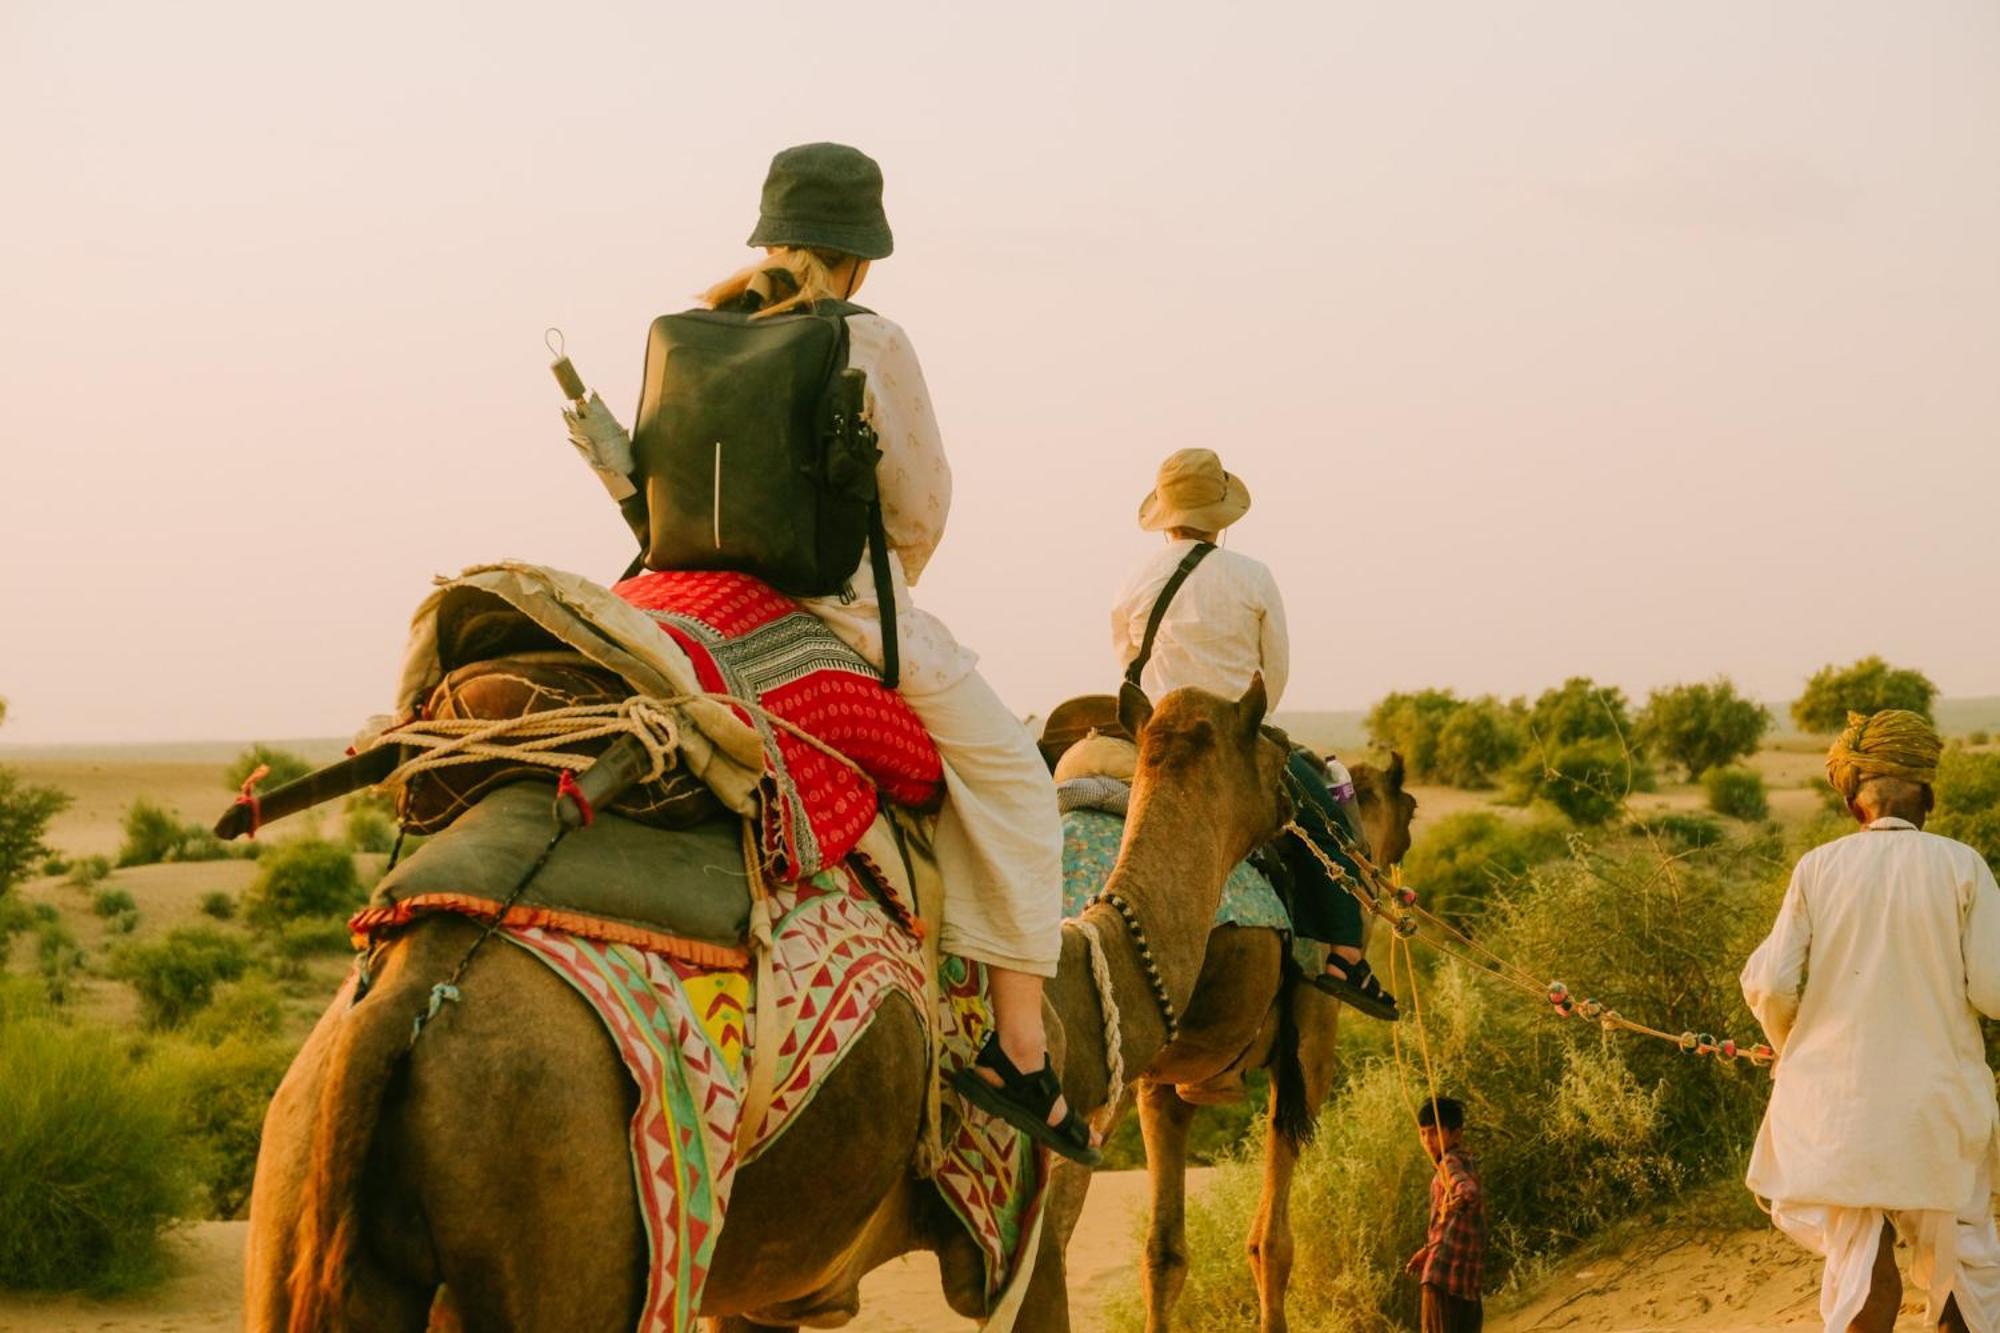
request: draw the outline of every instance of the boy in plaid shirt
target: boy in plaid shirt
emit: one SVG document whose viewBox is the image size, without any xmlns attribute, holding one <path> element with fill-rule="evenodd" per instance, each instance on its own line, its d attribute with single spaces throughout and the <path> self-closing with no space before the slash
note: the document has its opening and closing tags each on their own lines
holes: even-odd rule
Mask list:
<svg viewBox="0 0 2000 1333">
<path fill-rule="evenodd" d="M 1408 1262 L 1405 1271 L 1420 1278 L 1422 1297 L 1421 1327 L 1424 1333 L 1478 1333 L 1483 1323 L 1481 1288 L 1487 1233 L 1484 1199 L 1476 1161 L 1460 1149 L 1464 1112 L 1461 1102 L 1439 1097 L 1421 1106 L 1418 1116 L 1420 1137 L 1429 1156 L 1441 1167 L 1431 1182 L 1428 1241 Z"/>
</svg>

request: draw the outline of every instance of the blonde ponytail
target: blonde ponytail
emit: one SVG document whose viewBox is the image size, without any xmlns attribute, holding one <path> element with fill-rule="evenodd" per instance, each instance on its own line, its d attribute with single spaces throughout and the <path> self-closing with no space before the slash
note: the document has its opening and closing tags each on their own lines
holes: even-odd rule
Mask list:
<svg viewBox="0 0 2000 1333">
<path fill-rule="evenodd" d="M 754 290 L 765 302 L 752 317 L 761 318 L 820 301 L 844 299 L 844 293 L 836 289 L 833 271 L 854 258 L 835 250 L 779 247 L 756 262 L 741 269 L 707 289 L 698 299 L 711 309 L 733 302 Z M 776 269 L 789 276 L 790 282 L 773 282 L 769 274 Z"/>
</svg>

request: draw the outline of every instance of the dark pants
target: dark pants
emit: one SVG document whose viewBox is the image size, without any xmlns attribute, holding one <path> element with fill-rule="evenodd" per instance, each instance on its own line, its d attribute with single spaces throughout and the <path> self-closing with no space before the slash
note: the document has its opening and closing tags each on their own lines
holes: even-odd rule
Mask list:
<svg viewBox="0 0 2000 1333">
<path fill-rule="evenodd" d="M 1483 1324 L 1483 1303 L 1477 1299 L 1468 1300 L 1453 1295 L 1426 1283 L 1422 1288 L 1422 1298 L 1420 1327 L 1423 1333 L 1479 1333 Z"/>
<path fill-rule="evenodd" d="M 1297 935 L 1334 946 L 1359 948 L 1363 940 L 1361 904 L 1347 889 L 1340 886 L 1307 847 L 1291 834 L 1281 836 L 1277 848 L 1291 883 L 1289 906 Z M 1334 829 L 1348 829 L 1348 836 L 1359 842 L 1362 836 L 1359 828 L 1349 828 L 1347 815 L 1316 767 L 1302 754 L 1295 750 L 1288 762 L 1289 785 L 1294 796 L 1296 821 L 1308 831 L 1314 843 L 1360 883 L 1360 872 L 1342 850 Z"/>
<path fill-rule="evenodd" d="M 1894 1251 L 1896 1233 L 1893 1226 L 1885 1219 L 1871 1276 L 1871 1288 L 1865 1304 L 1850 1325 L 1851 1333 L 1891 1333 L 1899 1315 L 1903 1292 L 1903 1286 Z M 1948 1299 L 1938 1326 L 1942 1333 L 1965 1333 L 1967 1326 L 1958 1309 L 1955 1295 Z"/>
</svg>

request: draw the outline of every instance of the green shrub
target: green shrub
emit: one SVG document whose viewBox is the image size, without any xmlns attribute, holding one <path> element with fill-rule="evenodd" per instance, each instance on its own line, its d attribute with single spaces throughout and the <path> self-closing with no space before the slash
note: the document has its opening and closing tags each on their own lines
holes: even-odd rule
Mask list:
<svg viewBox="0 0 2000 1333">
<path fill-rule="evenodd" d="M 1927 830 L 1965 843 L 1977 849 L 1989 864 L 2000 868 L 2000 752 L 1973 753 L 1962 749 L 1949 751 L 1941 758 L 1935 792 L 1936 810 L 1926 824 Z"/>
<path fill-rule="evenodd" d="M 198 910 L 204 914 L 219 921 L 231 920 L 236 914 L 236 900 L 228 893 L 218 890 L 205 893 L 199 902 Z"/>
<path fill-rule="evenodd" d="M 33 928 L 35 918 L 28 903 L 14 892 L 0 892 L 0 971 L 4 971 L 5 964 L 10 951 L 12 938 Z"/>
<path fill-rule="evenodd" d="M 113 868 L 110 859 L 102 855 L 92 855 L 76 859 L 70 866 L 65 880 L 69 885 L 80 888 L 90 888 L 109 876 Z"/>
<path fill-rule="evenodd" d="M 136 907 L 116 914 L 107 921 L 107 928 L 111 933 L 125 935 L 134 934 L 140 919 L 140 915 Z"/>
<path fill-rule="evenodd" d="M 291 961 L 301 961 L 311 957 L 351 952 L 353 948 L 345 917 L 299 919 L 285 922 L 274 930 L 269 937 L 270 948 L 276 957 Z"/>
<path fill-rule="evenodd" d="M 1428 689 L 1419 691 L 1390 693 L 1371 708 L 1365 722 L 1373 746 L 1402 753 L 1410 777 L 1420 781 L 1435 779 L 1437 772 L 1439 736 L 1452 715 L 1462 706 L 1452 691 Z"/>
<path fill-rule="evenodd" d="M 72 803 L 69 795 L 53 787 L 22 783 L 14 770 L 0 767 L 0 891 L 4 891 L 25 879 L 51 855 L 52 850 L 43 841 L 52 818 Z"/>
<path fill-rule="evenodd" d="M 1753 754 L 1773 719 L 1763 705 L 1741 697 L 1726 677 L 1710 683 L 1674 686 L 1653 691 L 1637 720 L 1635 737 L 1651 754 L 1680 764 L 1691 782 L 1710 769 Z"/>
<path fill-rule="evenodd" d="M 226 771 L 224 783 L 232 791 L 240 791 L 246 778 L 259 767 L 268 768 L 268 773 L 257 781 L 253 789 L 256 793 L 261 794 L 290 782 L 313 771 L 313 765 L 300 755 L 259 742 L 240 753 Z"/>
<path fill-rule="evenodd" d="M 1491 893 L 1517 879 L 1530 868 L 1566 854 L 1566 831 L 1554 821 L 1509 819 L 1488 811 L 1467 811 L 1449 815 L 1423 828 L 1403 862 L 1406 880 L 1417 890 L 1425 907 L 1438 914 L 1463 921 L 1477 914 Z"/>
<path fill-rule="evenodd" d="M 1463 788 L 1483 788 L 1492 786 L 1496 778 L 1519 760 L 1527 745 L 1522 715 L 1519 705 L 1509 706 L 1490 695 L 1462 703 L 1446 720 L 1437 737 L 1436 754 L 1437 778 L 1450 785 Z"/>
<path fill-rule="evenodd" d="M 1742 820 L 1760 820 L 1767 817 L 1769 810 L 1765 784 L 1760 774 L 1746 767 L 1719 767 L 1710 769 L 1701 777 L 1709 807 L 1717 813 Z"/>
<path fill-rule="evenodd" d="M 1705 815 L 1680 812 L 1666 812 L 1643 821 L 1639 826 L 1642 832 L 1656 836 L 1680 849 L 1698 849 L 1712 847 L 1723 843 L 1727 835 L 1723 826 L 1716 820 Z"/>
<path fill-rule="evenodd" d="M 172 812 L 141 796 L 133 801 L 123 818 L 124 842 L 117 857 L 121 867 L 171 862 L 211 861 L 230 857 L 230 851 L 211 830 L 198 824 L 184 823 Z"/>
<path fill-rule="evenodd" d="M 394 820 L 369 805 L 350 806 L 344 817 L 344 840 L 354 853 L 387 853 L 393 845 L 396 832 Z"/>
<path fill-rule="evenodd" d="M 1968 733 L 1965 739 L 1968 745 L 1975 747 L 1987 746 L 1991 740 L 1990 732 L 1979 728 Z"/>
<path fill-rule="evenodd" d="M 218 985 L 210 1003 L 192 1016 L 182 1030 L 189 1037 L 213 1046 L 231 1038 L 259 1039 L 278 1036 L 284 1027 L 283 997 L 267 978 L 249 973 L 240 980 Z"/>
<path fill-rule="evenodd" d="M 1535 791 L 1580 827 L 1600 826 L 1617 814 L 1630 791 L 1636 786 L 1636 762 L 1615 741 L 1587 739 L 1557 749 L 1539 776 Z"/>
<path fill-rule="evenodd" d="M 1572 677 L 1559 687 L 1545 691 L 1536 700 L 1525 721 L 1537 744 L 1552 750 L 1583 741 L 1599 740 L 1628 743 L 1635 730 L 1623 691 L 1614 686 L 1601 686 L 1588 677 Z"/>
<path fill-rule="evenodd" d="M 92 911 L 99 917 L 108 918 L 129 910 L 136 910 L 136 902 L 128 891 L 118 889 L 105 889 L 97 892 L 92 899 Z"/>
<path fill-rule="evenodd" d="M 36 927 L 37 942 L 36 949 L 37 962 L 49 999 L 58 1004 L 66 1002 L 75 979 L 85 969 L 85 956 L 73 933 L 58 921 L 40 920 Z"/>
<path fill-rule="evenodd" d="M 178 1103 L 183 1109 L 178 1128 L 204 1196 L 202 1211 L 211 1218 L 232 1219 L 244 1216 L 249 1198 L 265 1112 L 296 1051 L 294 1043 L 265 1036 L 229 1035 L 212 1045 L 176 1041 L 155 1054 L 158 1077 L 178 1090 Z"/>
<path fill-rule="evenodd" d="M 351 854 L 345 846 L 314 838 L 302 838 L 276 845 L 261 858 L 259 875 L 244 898 L 245 917 L 260 928 L 271 928 L 291 920 L 345 915 L 364 903 L 364 896 Z"/>
<path fill-rule="evenodd" d="M 1834 733 L 1844 729 L 1848 711 L 1871 713 L 1892 708 L 1909 709 L 1929 719 L 1938 688 L 1918 670 L 1890 667 L 1881 657 L 1871 655 L 1845 667 L 1825 666 L 1809 679 L 1802 696 L 1790 706 L 1794 722 L 1803 732 Z"/>
<path fill-rule="evenodd" d="M 51 853 L 44 861 L 41 867 L 41 874 L 46 877 L 61 877 L 68 872 L 70 864 L 67 858 L 59 853 Z"/>
<path fill-rule="evenodd" d="M 207 925 L 179 927 L 157 942 L 125 948 L 115 960 L 114 972 L 131 984 L 139 996 L 146 1024 L 154 1028 L 176 1028 L 211 1001 L 218 984 L 241 977 L 252 959 L 246 941 Z"/>
<path fill-rule="evenodd" d="M 190 1184 L 177 1136 L 178 1098 L 145 1070 L 135 1069 L 114 1038 L 101 1029 L 32 1020 L 0 1023 L 0 1173 L 0 1288 L 83 1289 L 106 1293 L 136 1289 L 164 1274 L 162 1235 L 190 1198 Z"/>
</svg>

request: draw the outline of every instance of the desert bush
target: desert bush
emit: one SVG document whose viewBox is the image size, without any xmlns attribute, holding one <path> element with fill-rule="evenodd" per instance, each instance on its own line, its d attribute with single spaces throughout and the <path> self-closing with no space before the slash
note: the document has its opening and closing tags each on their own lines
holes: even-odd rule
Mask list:
<svg viewBox="0 0 2000 1333">
<path fill-rule="evenodd" d="M 1427 1043 L 1440 1092 L 1467 1101 L 1469 1150 L 1481 1159 L 1491 1225 L 1488 1289 L 1500 1286 L 1511 1268 L 1560 1252 L 1617 1219 L 1707 1181 L 1735 1176 L 1762 1109 L 1766 1075 L 1745 1065 L 1691 1060 L 1671 1045 L 1554 1017 L 1548 1006 L 1451 959 L 1422 984 Z M 1780 885 L 1763 859 L 1718 850 L 1677 865 L 1620 839 L 1543 865 L 1495 899 L 1481 940 L 1528 968 L 1559 958 L 1570 989 L 1670 1032 L 1691 1029 L 1752 1039 L 1753 1027 L 1736 994 L 1735 971 L 1774 914 Z M 1291 1200 L 1297 1249 L 1289 1308 L 1296 1333 L 1397 1329 L 1409 1296 L 1400 1265 L 1422 1242 L 1430 1167 L 1415 1143 L 1411 1101 L 1427 1091 L 1424 1064 L 1412 1055 L 1400 1075 L 1393 1057 L 1359 1059 L 1319 1120 L 1319 1138 L 1302 1156 Z M 1239 1246 L 1255 1209 L 1260 1173 L 1248 1156 L 1229 1162 L 1189 1207 L 1190 1273 L 1179 1310 L 1188 1328 L 1236 1328 L 1256 1325 L 1256 1294 Z M 1417 1037 L 1412 1006 L 1405 1002 L 1405 1045 Z M 1116 1327 L 1137 1328 L 1136 1310 L 1128 1304 Z"/>
<path fill-rule="evenodd" d="M 1723 842 L 1728 834 L 1717 820 L 1705 815 L 1680 812 L 1667 812 L 1643 820 L 1638 827 L 1641 832 L 1661 839 L 1676 848 L 1685 850 L 1713 847 Z"/>
<path fill-rule="evenodd" d="M 1933 816 L 1925 823 L 1928 830 L 1975 847 L 1991 866 L 2000 867 L 2000 753 L 1974 753 L 1960 749 L 1947 752 L 1941 759 L 1935 791 L 1936 805 Z"/>
<path fill-rule="evenodd" d="M 37 964 L 49 999 L 56 1004 L 66 1003 L 76 977 L 85 970 L 85 956 L 74 934 L 58 920 L 39 918 L 35 927 Z"/>
<path fill-rule="evenodd" d="M 1629 792 L 1637 787 L 1638 762 L 1615 741 L 1601 739 L 1573 742 L 1555 751 L 1537 777 L 1532 791 L 1581 827 L 1601 825 L 1617 814 Z"/>
<path fill-rule="evenodd" d="M 1731 766 L 1710 768 L 1703 774 L 1702 783 L 1709 807 L 1717 813 L 1742 820 L 1762 820 L 1769 812 L 1765 784 L 1760 774 L 1750 768 Z"/>
<path fill-rule="evenodd" d="M 182 822 L 176 814 L 141 796 L 133 801 L 123 819 L 124 839 L 116 863 L 122 867 L 171 862 L 211 861 L 228 858 L 232 852 L 209 829 L 198 824 Z"/>
<path fill-rule="evenodd" d="M 1938 688 L 1918 670 L 1892 667 L 1879 656 L 1872 655 L 1842 668 L 1829 664 L 1809 678 L 1802 696 L 1790 706 L 1794 722 L 1802 731 L 1828 733 L 1843 730 L 1848 711 L 1871 713 L 1890 708 L 1909 709 L 1929 719 Z"/>
<path fill-rule="evenodd" d="M 179 927 L 157 942 L 124 948 L 114 960 L 114 973 L 130 983 L 139 996 L 145 1021 L 152 1028 L 176 1028 L 210 1002 L 219 983 L 239 979 L 251 963 L 251 952 L 245 940 L 208 925 Z"/>
<path fill-rule="evenodd" d="M 52 852 L 44 860 L 39 872 L 46 877 L 60 877 L 66 875 L 70 867 L 70 861 L 59 852 Z"/>
<path fill-rule="evenodd" d="M 142 1068 L 136 1070 L 116 1039 L 101 1029 L 30 1019 L 0 1023 L 0 1175 L 0 1287 L 118 1292 L 143 1286 L 165 1270 L 161 1236 L 192 1196 L 176 1125 L 182 1108 L 173 1092 Z"/>
<path fill-rule="evenodd" d="M 71 863 L 65 881 L 69 885 L 80 888 L 90 888 L 109 876 L 113 868 L 110 859 L 102 855 L 92 855 L 79 858 Z"/>
<path fill-rule="evenodd" d="M 287 921 L 343 915 L 360 906 L 365 899 L 350 851 L 344 846 L 315 838 L 302 838 L 276 845 L 261 858 L 258 877 L 246 894 L 243 903 L 245 918 L 260 928 L 274 928 Z"/>
<path fill-rule="evenodd" d="M 249 1199 L 265 1111 L 295 1053 L 295 1044 L 268 1036 L 230 1034 L 213 1044 L 177 1040 L 154 1053 L 155 1076 L 176 1090 L 176 1102 L 182 1109 L 176 1128 L 203 1197 L 199 1211 L 214 1219 L 235 1219 L 244 1215 Z"/>
<path fill-rule="evenodd" d="M 1461 703 L 1444 723 L 1436 739 L 1436 777 L 1449 785 L 1464 788 L 1492 787 L 1496 778 L 1519 760 L 1527 747 L 1521 708 L 1503 703 L 1491 695 Z"/>
<path fill-rule="evenodd" d="M 201 913 L 219 921 L 231 920 L 236 914 L 235 898 L 223 891 L 217 890 L 203 894 L 197 907 Z"/>
<path fill-rule="evenodd" d="M 118 913 L 107 920 L 107 928 L 112 934 L 129 935 L 135 932 L 140 919 L 140 915 L 136 907 Z"/>
<path fill-rule="evenodd" d="M 1588 677 L 1571 677 L 1560 686 L 1541 693 L 1527 713 L 1526 723 L 1537 743 L 1550 750 L 1583 741 L 1600 740 L 1628 742 L 1635 731 L 1625 694 L 1615 686 L 1601 686 Z"/>
<path fill-rule="evenodd" d="M 18 894 L 11 892 L 0 892 L 0 972 L 4 972 L 13 937 L 32 929 L 34 925 L 34 916 L 28 903 Z"/>
<path fill-rule="evenodd" d="M 218 985 L 209 1004 L 194 1014 L 181 1030 L 187 1037 L 212 1045 L 234 1038 L 260 1039 L 279 1035 L 284 1025 L 283 996 L 266 977 L 252 973 L 239 980 Z"/>
<path fill-rule="evenodd" d="M 351 939 L 344 916 L 321 918 L 302 918 L 284 922 L 268 935 L 270 949 L 276 957 L 291 961 L 301 961 L 310 957 L 352 952 Z"/>
<path fill-rule="evenodd" d="M 1977 729 L 1968 733 L 1965 738 L 1968 745 L 1975 747 L 1980 747 L 1988 745 L 1992 738 L 1988 731 L 1981 729 Z"/>
<path fill-rule="evenodd" d="M 344 841 L 354 853 L 386 853 L 392 848 L 397 828 L 392 818 L 371 805 L 350 804 L 344 815 Z"/>
<path fill-rule="evenodd" d="M 13 769 L 0 768 L 0 891 L 4 891 L 25 879 L 51 855 L 52 850 L 44 843 L 47 827 L 53 818 L 71 803 L 70 795 L 54 787 L 22 783 Z"/>
<path fill-rule="evenodd" d="M 108 918 L 129 910 L 136 910 L 136 903 L 131 894 L 123 889 L 103 889 L 93 895 L 91 906 L 94 914 L 100 917 Z"/>
<path fill-rule="evenodd" d="M 268 773 L 257 781 L 253 790 L 260 794 L 304 776 L 312 771 L 314 766 L 301 755 L 259 742 L 242 751 L 225 771 L 224 786 L 233 791 L 240 791 L 245 779 L 260 766 L 268 768 Z"/>
<path fill-rule="evenodd" d="M 1566 831 L 1555 821 L 1509 819 L 1489 811 L 1466 811 L 1447 816 L 1422 829 L 1403 863 L 1406 880 L 1417 889 L 1427 909 L 1461 922 L 1478 914 L 1487 898 L 1542 862 L 1563 856 L 1567 848 Z"/>
<path fill-rule="evenodd" d="M 1773 724 L 1769 712 L 1760 704 L 1740 696 L 1726 677 L 1710 683 L 1672 686 L 1652 692 L 1636 723 L 1635 738 L 1651 755 L 1680 764 L 1691 782 L 1704 772 L 1754 753 L 1765 731 Z"/>
</svg>

